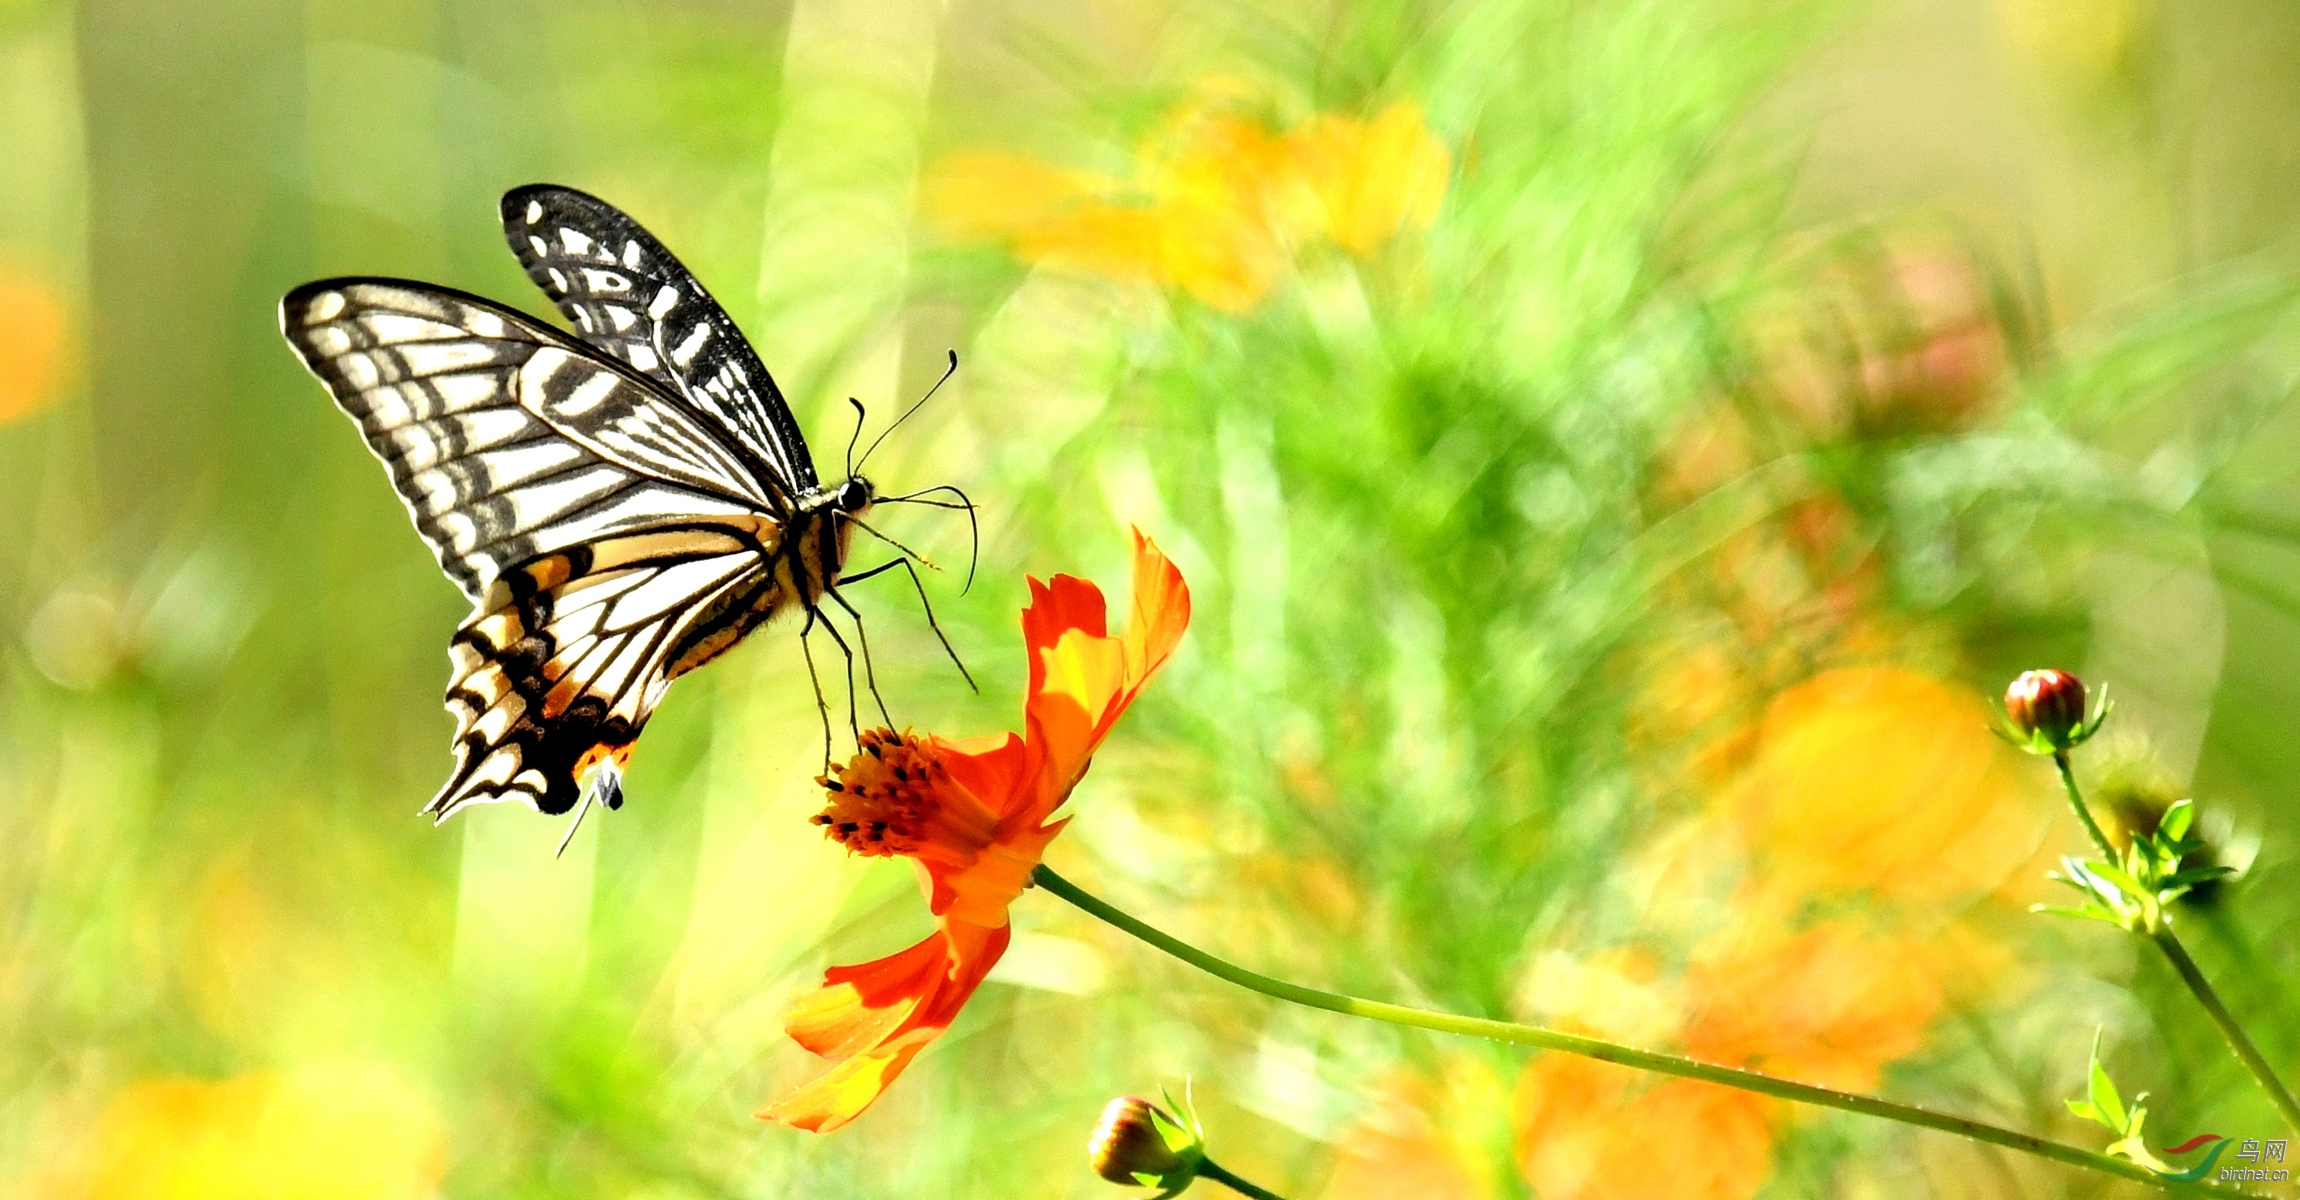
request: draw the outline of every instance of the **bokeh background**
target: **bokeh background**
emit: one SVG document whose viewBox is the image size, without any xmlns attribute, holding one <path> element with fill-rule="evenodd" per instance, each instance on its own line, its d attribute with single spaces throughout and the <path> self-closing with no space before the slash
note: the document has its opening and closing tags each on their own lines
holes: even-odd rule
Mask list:
<svg viewBox="0 0 2300 1200">
<path fill-rule="evenodd" d="M 2151 1092 L 2152 1133 L 2280 1137 L 2272 1116 L 2165 969 L 2105 928 L 2029 915 L 2055 855 L 2080 848 L 2045 766 L 1988 738 L 1986 699 L 2025 666 L 2075 667 L 2120 702 L 2080 769 L 2123 830 L 2193 793 L 2220 859 L 2245 871 L 2179 913 L 2194 950 L 2287 1076 L 2300 1072 L 2294 708 L 2300 696 L 2300 208 L 2300 12 L 2267 0 L 1176 2 L 1172 0 L 377 0 L 5 0 L 0 34 L 0 1192 L 46 1199 L 1099 1196 L 1082 1144 L 1105 1098 L 1192 1081 L 1221 1160 L 1291 1197 L 2091 1197 L 2130 1189 L 1951 1139 L 1601 1066 L 1292 1011 L 1199 976 L 1035 893 L 1017 905 L 1015 948 L 949 1034 L 858 1124 L 818 1138 L 749 1115 L 809 1064 L 779 1033 L 780 1005 L 823 967 L 907 945 L 926 921 L 905 864 L 848 859 L 808 824 L 819 733 L 794 638 L 771 632 L 674 689 L 635 758 L 623 811 L 594 817 L 558 861 L 559 822 L 482 810 L 435 829 L 416 814 L 447 768 L 443 645 L 462 612 L 356 437 L 276 334 L 277 296 L 332 272 L 414 275 L 540 309 L 494 226 L 495 196 L 534 179 L 575 184 L 626 206 L 697 270 L 762 349 L 831 471 L 860 397 L 876 430 L 959 350 L 963 370 L 871 463 L 882 486 L 962 485 L 983 508 L 979 580 L 962 596 L 965 524 L 913 508 L 893 530 L 947 567 L 927 587 L 984 690 L 966 692 L 899 584 L 859 589 L 898 719 L 955 735 L 1014 723 L 1023 573 L 1080 572 L 1121 590 L 1128 522 L 1173 552 L 1199 602 L 1183 651 L 1106 748 L 1050 861 L 1143 917 L 1262 970 L 1377 997 L 1552 1024 L 1927 1104 L 2098 1146 L 2067 1113 L 2095 1028 L 2122 1084 Z"/>
</svg>

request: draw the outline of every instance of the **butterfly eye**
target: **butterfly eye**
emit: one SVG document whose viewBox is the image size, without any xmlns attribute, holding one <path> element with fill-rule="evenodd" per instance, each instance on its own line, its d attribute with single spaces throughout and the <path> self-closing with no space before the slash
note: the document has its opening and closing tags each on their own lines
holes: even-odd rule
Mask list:
<svg viewBox="0 0 2300 1200">
<path fill-rule="evenodd" d="M 873 491 L 869 481 L 860 477 L 850 479 L 841 486 L 838 498 L 838 505 L 844 511 L 851 513 L 859 512 L 869 507 L 873 499 Z"/>
</svg>

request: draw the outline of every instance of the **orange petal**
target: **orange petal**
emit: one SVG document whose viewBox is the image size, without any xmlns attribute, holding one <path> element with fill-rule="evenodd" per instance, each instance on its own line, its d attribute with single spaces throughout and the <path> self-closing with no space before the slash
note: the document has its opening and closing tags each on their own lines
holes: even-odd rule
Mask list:
<svg viewBox="0 0 2300 1200">
<path fill-rule="evenodd" d="M 942 761 L 953 781 L 973 794 L 994 810 L 1005 811 L 1001 801 L 1012 794 L 1032 774 L 1033 760 L 1024 739 L 1012 733 L 1005 733 L 990 737 L 971 738 L 949 743 Z"/>
<path fill-rule="evenodd" d="M 864 964 L 830 968 L 823 986 L 792 1001 L 785 1018 L 785 1032 L 811 1052 L 827 1058 L 852 1055 L 887 1039 L 933 991 L 950 965 L 949 943 L 940 930 L 912 947 Z"/>
<path fill-rule="evenodd" d="M 827 1071 L 769 1104 L 758 1116 L 812 1131 L 827 1132 L 847 1123 L 869 1106 L 923 1048 L 945 1030 L 1007 948 L 1012 931 L 1002 924 L 995 929 L 945 920 L 937 932 L 911 948 L 869 963 L 827 971 L 824 986 L 792 1003 L 785 1030 L 805 1048 L 835 1062 Z"/>
<path fill-rule="evenodd" d="M 1066 575 L 1056 575 L 1050 583 L 1029 579 L 1032 601 L 1023 613 L 1023 628 L 1029 668 L 1026 696 L 1034 696 L 1044 688 L 1046 668 L 1041 654 L 1056 645 L 1067 631 L 1078 630 L 1093 638 L 1106 637 L 1106 602 L 1099 588 L 1089 581 Z"/>
<path fill-rule="evenodd" d="M 1045 847 L 1068 821 L 1050 823 L 1030 822 L 1005 833 L 982 850 L 971 863 L 961 870 L 926 870 L 930 911 L 957 924 L 1002 928 L 1008 922 L 1008 909 L 1028 885 L 1031 874 L 1042 858 Z"/>
<path fill-rule="evenodd" d="M 1132 532 L 1135 544 L 1133 594 L 1125 638 L 1128 687 L 1137 692 L 1170 656 L 1190 622 L 1191 604 L 1188 589 L 1178 569 L 1138 528 Z"/>
<path fill-rule="evenodd" d="M 1075 628 L 1039 655 L 1042 685 L 1026 702 L 1026 732 L 1043 760 L 1033 809 L 1040 817 L 1056 808 L 1081 778 L 1108 725 L 1125 684 L 1125 648 L 1121 639 L 1091 636 Z"/>
<path fill-rule="evenodd" d="M 1035 821 L 1058 807 L 1083 775 L 1095 750 L 1133 698 L 1170 656 L 1188 624 L 1190 607 L 1188 589 L 1174 565 L 1139 530 L 1135 531 L 1134 586 L 1127 631 L 1119 638 L 1107 635 L 1103 594 L 1089 582 L 1058 575 L 1050 586 L 1033 583 L 1034 601 L 1024 616 L 1026 642 L 1032 651 L 1030 690 L 1025 704 L 1027 739 L 1040 758 L 1037 785 L 1024 810 Z"/>
<path fill-rule="evenodd" d="M 828 1133 L 851 1121 L 880 1096 L 933 1035 L 910 1039 L 846 1059 L 822 1075 L 773 1102 L 756 1116 L 813 1132 Z"/>
</svg>

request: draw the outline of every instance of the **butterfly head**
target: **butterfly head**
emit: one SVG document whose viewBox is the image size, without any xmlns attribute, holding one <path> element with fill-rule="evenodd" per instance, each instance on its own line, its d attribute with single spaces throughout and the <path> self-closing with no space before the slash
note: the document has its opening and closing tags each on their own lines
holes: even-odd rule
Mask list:
<svg viewBox="0 0 2300 1200">
<path fill-rule="evenodd" d="M 873 486 L 867 478 L 858 475 L 849 478 L 838 488 L 833 499 L 834 506 L 841 512 L 851 516 L 858 516 L 869 509 L 877 499 Z"/>
</svg>

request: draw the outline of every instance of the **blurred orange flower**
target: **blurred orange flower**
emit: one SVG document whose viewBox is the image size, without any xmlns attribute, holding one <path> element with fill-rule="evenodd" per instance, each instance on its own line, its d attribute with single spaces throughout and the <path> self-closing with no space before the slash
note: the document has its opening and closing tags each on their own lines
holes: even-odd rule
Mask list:
<svg viewBox="0 0 2300 1200">
<path fill-rule="evenodd" d="M 1326 113 L 1282 134 L 1246 119 L 1193 108 L 1138 150 L 1131 179 L 1063 170 L 999 152 L 961 154 L 943 160 L 926 181 L 926 209 L 946 231 L 959 238 L 1003 242 L 1021 259 L 1180 289 L 1208 306 L 1236 313 L 1265 297 L 1292 253 L 1323 240 L 1363 257 L 1403 228 L 1428 228 L 1446 189 L 1452 158 L 1412 103 L 1400 101 L 1370 120 Z"/>
<path fill-rule="evenodd" d="M 1681 1041 L 1693 1058 L 1835 1088 L 1860 1091 L 1875 1088 L 1883 1066 L 1920 1048 L 1924 1029 L 1942 1006 L 1941 988 L 1904 941 L 1868 936 L 1841 921 L 1790 934 L 1769 921 L 1747 923 L 1714 937 L 1697 950 L 1684 987 L 1694 1005 Z"/>
<path fill-rule="evenodd" d="M 1548 973 L 1566 992 L 1552 1008 L 1558 1024 L 1650 1044 L 1674 1042 L 1693 1058 L 1841 1089 L 1870 1090 L 1885 1064 L 1914 1052 L 1942 1003 L 1941 990 L 1906 942 L 1871 936 L 1845 923 L 1828 923 L 1800 933 L 1781 933 L 1778 913 L 1748 914 L 1697 949 L 1688 970 L 1674 986 L 1648 979 L 1642 956 L 1624 952 L 1601 956 L 1571 970 L 1553 967 Z M 1576 1056 L 1551 1054 L 1537 1057 L 1520 1077 L 1513 1107 L 1520 1169 L 1544 1200 L 1604 1200 L 1662 1196 L 1746 1200 L 1770 1178 L 1773 1131 L 1793 1110 L 1767 1097 L 1697 1081 L 1662 1079 Z M 1668 1144 L 1686 1147 L 1663 1177 L 1652 1172 L 1655 1147 Z M 1655 1017 L 1676 1017 L 1675 1029 L 1656 1029 Z"/>
<path fill-rule="evenodd" d="M 1793 895 L 1821 891 L 1862 892 L 1900 899 L 1942 899 L 1986 893 L 2029 860 L 2043 831 L 2043 812 L 2007 751 L 1989 732 L 1990 711 L 1981 696 L 1908 670 L 1876 667 L 1828 671 L 1776 696 L 1758 723 L 1753 760 L 1724 796 L 1727 808 L 1743 826 L 1768 887 Z"/>
<path fill-rule="evenodd" d="M 1696 1081 L 1671 1079 L 1637 1090 L 1647 1077 L 1629 1069 L 1563 1053 L 1537 1056 L 1520 1078 L 1513 1104 L 1519 1170 L 1544 1200 L 1747 1200 L 1772 1174 L 1772 1116 L 1779 1103 L 1764 1096 Z"/>
<path fill-rule="evenodd" d="M 955 742 L 876 729 L 862 736 L 858 755 L 821 781 L 832 797 L 814 821 L 855 854 L 910 857 L 938 926 L 933 935 L 905 950 L 869 963 L 830 969 L 822 987 L 792 1002 L 785 1031 L 806 1050 L 833 1062 L 824 1073 L 773 1102 L 759 1116 L 825 1133 L 857 1117 L 953 1019 L 1009 945 L 1008 907 L 1024 889 L 1045 847 L 1067 822 L 1047 820 L 1083 778 L 1093 754 L 1124 710 L 1173 652 L 1189 621 L 1191 599 L 1180 573 L 1150 540 L 1136 532 L 1131 617 L 1123 636 L 1108 635 L 1104 595 L 1089 581 L 1058 574 L 1049 585 L 1031 579 L 1032 602 L 1022 615 L 1029 665 L 1024 734 Z"/>
<path fill-rule="evenodd" d="M 52 288 L 14 272 L 0 269 L 0 424 L 28 415 L 54 400 L 59 389 L 66 327 L 66 308 Z"/>
<path fill-rule="evenodd" d="M 441 1123 L 425 1102 L 397 1077 L 382 1068 L 346 1068 L 285 1073 L 261 1072 L 218 1081 L 163 1079 L 137 1083 L 118 1094 L 105 1109 L 89 1143 L 86 1167 L 55 1191 L 58 1200 L 371 1200 L 418 1200 L 435 1195 L 446 1168 L 446 1142 Z"/>
</svg>

